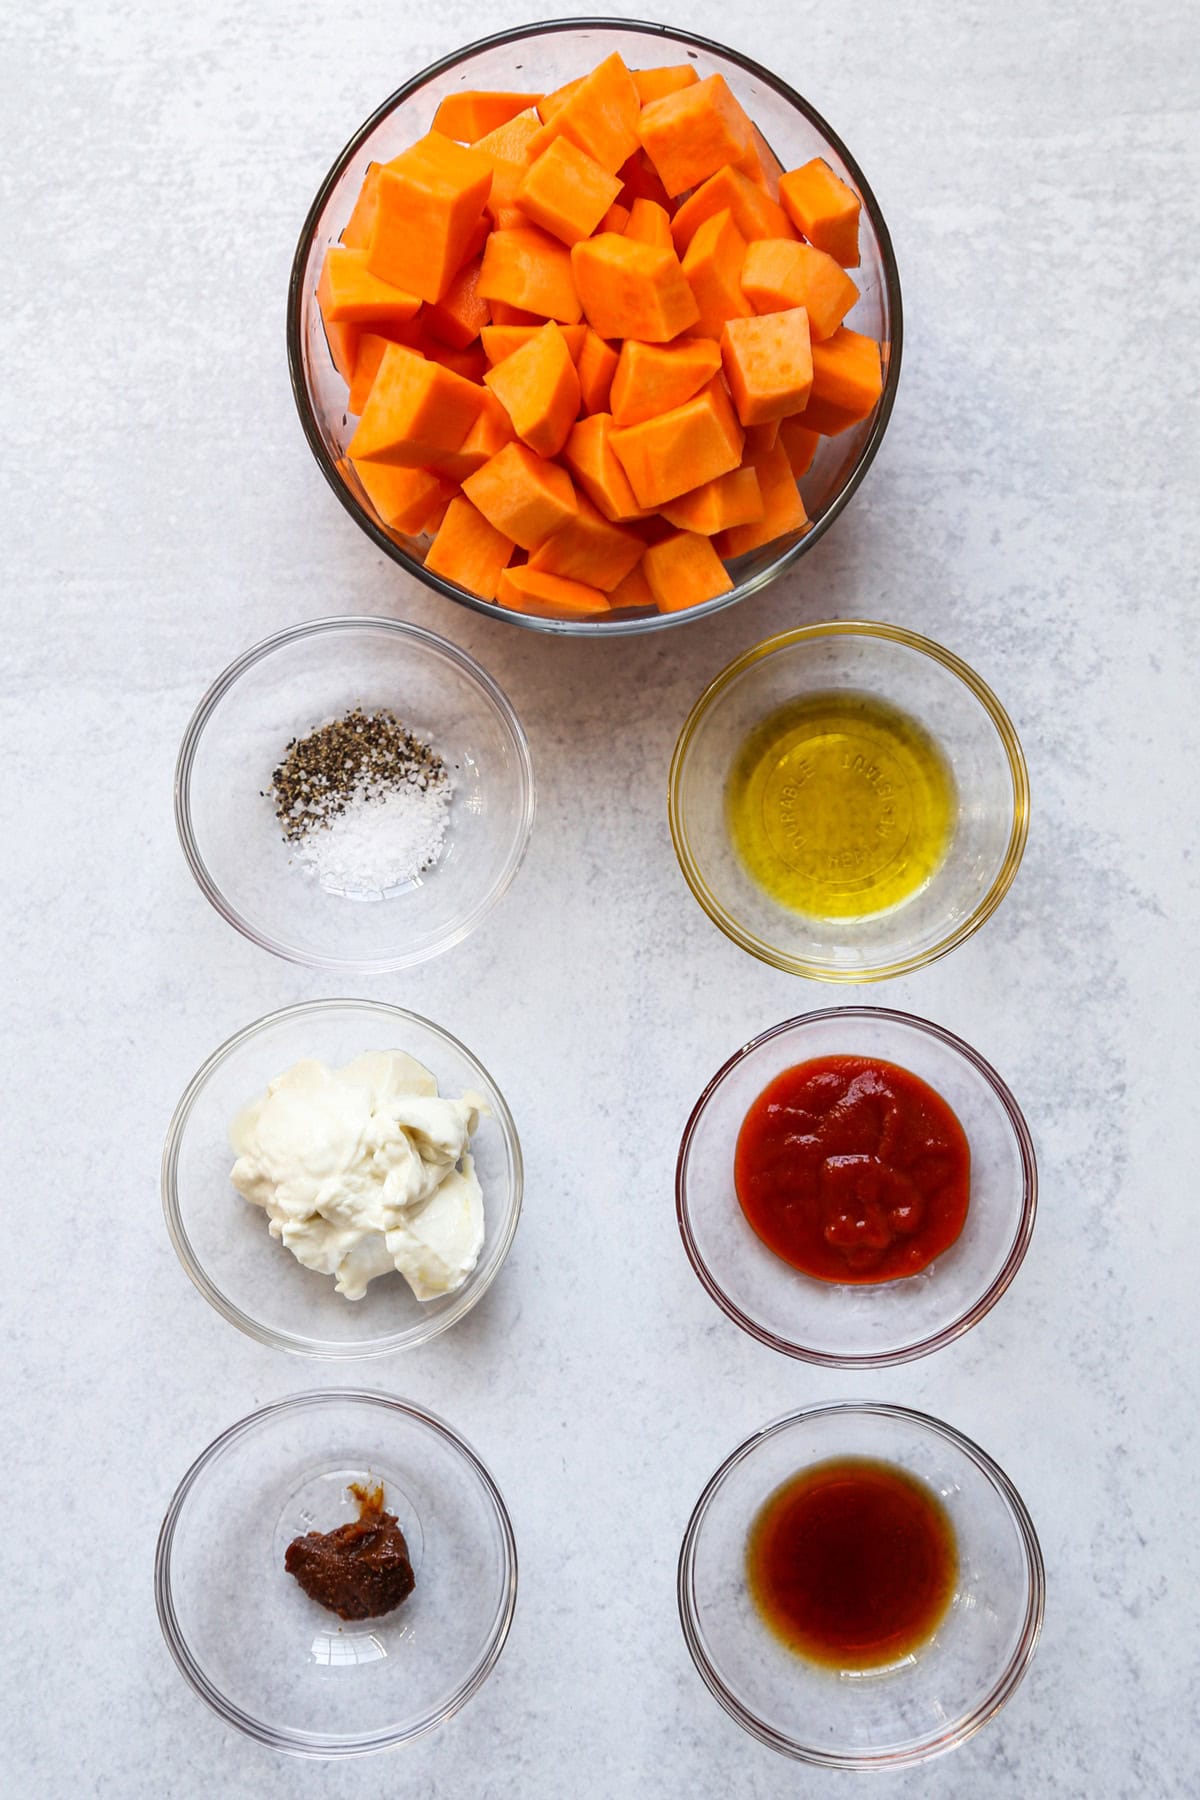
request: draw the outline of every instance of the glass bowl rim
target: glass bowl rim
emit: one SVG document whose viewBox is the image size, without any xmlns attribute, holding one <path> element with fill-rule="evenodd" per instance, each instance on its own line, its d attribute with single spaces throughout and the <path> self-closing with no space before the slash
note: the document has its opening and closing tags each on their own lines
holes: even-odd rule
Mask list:
<svg viewBox="0 0 1200 1800">
<path fill-rule="evenodd" d="M 515 1536 L 505 1501 L 490 1470 L 467 1441 L 435 1413 L 411 1400 L 369 1389 L 329 1388 L 304 1391 L 263 1405 L 226 1427 L 194 1460 L 177 1485 L 165 1513 L 156 1542 L 154 1573 L 155 1606 L 162 1634 L 176 1666 L 194 1692 L 225 1721 L 252 1738 L 276 1750 L 302 1757 L 329 1760 L 361 1755 L 416 1739 L 453 1717 L 479 1689 L 497 1663 L 507 1640 L 515 1609 L 518 1580 L 518 1563 Z M 199 1477 L 231 1443 L 274 1415 L 333 1402 L 353 1401 L 404 1414 L 439 1435 L 468 1463 L 490 1501 L 500 1530 L 505 1593 L 480 1658 L 453 1695 L 436 1710 L 402 1732 L 388 1729 L 343 1742 L 307 1742 L 300 1736 L 254 1719 L 220 1691 L 199 1666 L 179 1624 L 172 1591 L 171 1554 L 182 1510 Z"/>
<path fill-rule="evenodd" d="M 369 613 L 324 616 L 279 630 L 241 653 L 211 683 L 191 715 L 180 745 L 174 775 L 174 816 L 178 837 L 193 878 L 216 912 L 250 941 L 291 963 L 336 973 L 358 975 L 390 974 L 414 967 L 458 945 L 473 931 L 503 898 L 518 873 L 528 848 L 537 805 L 532 759 L 526 734 L 508 697 L 488 673 L 468 652 L 423 625 Z M 267 929 L 253 924 L 225 895 L 209 871 L 195 835 L 191 804 L 191 782 L 199 746 L 217 707 L 243 676 L 281 649 L 321 636 L 352 635 L 366 626 L 418 644 L 457 666 L 489 704 L 512 744 L 520 796 L 520 813 L 513 847 L 497 881 L 453 931 L 422 952 L 366 958 L 349 958 L 314 952 L 300 952 Z"/>
<path fill-rule="evenodd" d="M 968 1436 L 932 1414 L 896 1404 L 863 1400 L 839 1400 L 813 1404 L 781 1415 L 751 1434 L 728 1455 L 707 1482 L 692 1511 L 681 1546 L 677 1570 L 677 1603 L 683 1636 L 694 1665 L 713 1697 L 756 1740 L 787 1756 L 816 1766 L 864 1771 L 904 1767 L 927 1761 L 964 1743 L 1003 1708 L 1022 1681 L 1037 1646 L 1044 1619 L 1046 1586 L 1044 1562 L 1036 1530 L 1020 1493 L 1000 1465 Z M 697 1541 L 709 1506 L 728 1475 L 764 1442 L 789 1428 L 820 1416 L 840 1414 L 874 1415 L 901 1420 L 944 1438 L 975 1465 L 998 1493 L 1022 1543 L 1027 1574 L 1025 1615 L 1021 1633 L 1006 1667 L 971 1712 L 937 1736 L 899 1751 L 872 1753 L 830 1751 L 801 1744 L 755 1717 L 727 1686 L 704 1649 L 692 1602 L 692 1579 Z"/>
<path fill-rule="evenodd" d="M 1028 836 L 1030 803 L 1029 776 L 1023 749 L 1009 715 L 987 683 L 961 658 L 932 639 L 900 626 L 862 618 L 815 622 L 776 633 L 737 656 L 710 681 L 692 707 L 678 735 L 668 774 L 668 821 L 677 863 L 693 896 L 717 927 L 742 949 L 783 972 L 832 983 L 856 985 L 887 979 L 927 966 L 963 944 L 991 917 L 1010 889 L 1020 866 Z M 992 884 L 969 915 L 930 948 L 868 967 L 844 969 L 781 951 L 739 924 L 710 891 L 692 853 L 681 814 L 680 792 L 686 760 L 698 731 L 715 701 L 750 666 L 794 645 L 831 637 L 864 637 L 899 645 L 935 661 L 967 687 L 996 731 L 1007 760 L 1012 787 L 1012 815 L 1006 852 Z"/>
<path fill-rule="evenodd" d="M 506 1262 L 521 1216 L 524 1181 L 523 1157 L 516 1125 L 503 1094 L 480 1059 L 454 1035 L 423 1015 L 387 1002 L 346 997 L 301 1002 L 270 1012 L 240 1028 L 212 1051 L 191 1077 L 173 1111 L 165 1139 L 160 1166 L 160 1189 L 166 1228 L 179 1262 L 195 1287 L 220 1316 L 248 1336 L 272 1348 L 328 1362 L 361 1360 L 418 1349 L 464 1318 L 489 1289 Z M 512 1195 L 493 1266 L 485 1278 L 474 1284 L 472 1276 L 457 1293 L 456 1303 L 428 1319 L 416 1335 L 398 1334 L 359 1343 L 318 1340 L 262 1324 L 241 1309 L 218 1287 L 195 1252 L 183 1218 L 178 1181 L 178 1167 L 183 1137 L 199 1097 L 215 1070 L 242 1045 L 282 1021 L 329 1012 L 351 1007 L 413 1024 L 429 1032 L 481 1073 L 499 1104 L 493 1110 L 512 1164 Z"/>
<path fill-rule="evenodd" d="M 321 473 L 348 514 L 382 552 L 433 592 L 492 618 L 499 616 L 523 628 L 554 636 L 619 637 L 668 628 L 706 617 L 762 590 L 793 565 L 819 541 L 844 510 L 875 459 L 890 420 L 899 383 L 903 346 L 903 304 L 895 251 L 883 213 L 853 154 L 819 112 L 788 84 L 752 58 L 716 40 L 665 24 L 599 14 L 526 23 L 478 38 L 428 65 L 387 97 L 352 135 L 322 180 L 302 226 L 289 277 L 286 319 L 287 358 L 292 392 L 304 434 Z M 845 483 L 823 515 L 804 536 L 751 577 L 739 582 L 729 592 L 687 609 L 643 618 L 590 621 L 542 618 L 495 606 L 424 566 L 376 524 L 338 472 L 322 438 L 306 381 L 300 321 L 305 268 L 317 222 L 332 191 L 362 144 L 393 111 L 430 81 L 480 52 L 541 37 L 581 30 L 617 30 L 682 44 L 724 58 L 770 88 L 819 132 L 850 172 L 877 239 L 890 323 L 888 368 L 871 427 Z"/>
<path fill-rule="evenodd" d="M 962 1038 L 944 1027 L 907 1011 L 863 1004 L 822 1008 L 797 1015 L 760 1033 L 729 1056 L 703 1088 L 684 1127 L 676 1162 L 675 1189 L 677 1222 L 687 1259 L 708 1295 L 738 1327 L 767 1347 L 802 1362 L 830 1368 L 885 1368 L 915 1360 L 953 1343 L 986 1316 L 1011 1285 L 1026 1255 L 1036 1220 L 1038 1185 L 1036 1153 L 1027 1121 L 1010 1089 L 990 1063 Z M 924 1337 L 890 1351 L 848 1354 L 827 1352 L 790 1342 L 748 1317 L 724 1291 L 702 1256 L 694 1238 L 687 1196 L 687 1165 L 694 1135 L 710 1102 L 727 1077 L 759 1047 L 799 1028 L 830 1019 L 884 1020 L 920 1032 L 941 1042 L 982 1076 L 999 1101 L 1017 1144 L 1022 1169 L 1023 1187 L 1019 1223 L 1002 1265 L 982 1294 L 951 1323 Z"/>
</svg>

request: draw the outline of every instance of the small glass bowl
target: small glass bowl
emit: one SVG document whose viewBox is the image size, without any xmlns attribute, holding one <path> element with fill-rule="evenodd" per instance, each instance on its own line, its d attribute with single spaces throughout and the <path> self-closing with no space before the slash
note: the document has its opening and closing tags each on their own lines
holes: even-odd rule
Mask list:
<svg viewBox="0 0 1200 1800">
<path fill-rule="evenodd" d="M 677 1216 L 687 1256 L 708 1293 L 734 1322 L 761 1342 L 799 1360 L 836 1367 L 882 1367 L 914 1359 L 951 1343 L 981 1319 L 1006 1291 L 1021 1265 L 1032 1234 L 1036 1214 L 1037 1174 L 1033 1144 L 1023 1115 L 1003 1081 L 979 1054 L 950 1032 L 910 1014 L 860 1005 L 814 1012 L 776 1026 L 737 1051 L 706 1086 L 683 1132 L 676 1173 Z M 737 1136 L 750 1105 L 778 1074 L 802 1062 L 831 1055 L 867 1056 L 895 1063 L 926 1081 L 950 1105 L 966 1133 L 971 1153 L 970 1201 L 963 1231 L 951 1247 L 917 1275 L 878 1284 L 835 1284 L 808 1277 L 771 1251 L 753 1231 L 739 1204 L 732 1174 Z"/>
<path fill-rule="evenodd" d="M 163 1151 L 161 1185 L 167 1228 L 184 1270 L 207 1301 L 236 1328 L 272 1347 L 326 1360 L 365 1358 L 420 1346 L 457 1322 L 480 1300 L 499 1272 L 515 1235 L 522 1199 L 523 1167 L 516 1127 L 503 1097 L 484 1068 L 464 1046 L 434 1023 L 398 1007 L 360 1000 L 328 1000 L 292 1006 L 247 1026 L 218 1048 L 193 1077 L 174 1112 Z M 333 1278 L 306 1268 L 269 1234 L 267 1216 L 232 1187 L 229 1129 L 239 1111 L 296 1061 L 311 1056 L 337 1068 L 370 1050 L 405 1050 L 432 1071 L 442 1095 L 456 1098 L 473 1089 L 488 1106 L 470 1145 L 483 1196 L 486 1238 L 476 1268 L 457 1292 L 418 1302 L 400 1273 L 378 1277 L 357 1302 L 335 1293 Z"/>
<path fill-rule="evenodd" d="M 313 1758 L 345 1758 L 409 1741 L 450 1719 L 482 1685 L 504 1648 L 515 1606 L 518 1564 L 511 1522 L 493 1478 L 473 1450 L 440 1419 L 409 1401 L 370 1391 L 317 1391 L 274 1402 L 226 1429 L 192 1465 L 174 1494 L 160 1530 L 155 1563 L 155 1594 L 159 1620 L 169 1651 L 189 1685 L 225 1722 L 276 1750 Z M 308 1530 L 328 1531 L 359 1516 L 347 1485 L 379 1483 L 407 1541 L 417 1585 L 392 1614 L 359 1622 L 344 1622 L 309 1598 L 283 1566 L 287 1545 Z"/>
<path fill-rule="evenodd" d="M 964 662 L 934 642 L 898 627 L 864 621 L 836 621 L 797 628 L 764 641 L 738 658 L 716 677 L 694 705 L 677 742 L 669 776 L 669 823 L 679 865 L 695 898 L 725 934 L 744 949 L 783 971 L 832 982 L 864 982 L 899 975 L 930 963 L 970 937 L 1001 903 L 1017 872 L 1027 838 L 1029 798 L 1027 768 L 1014 728 L 994 694 Z M 726 787 L 732 765 L 751 731 L 784 704 L 803 696 L 833 691 L 863 693 L 914 718 L 938 745 L 953 777 L 959 803 L 954 831 L 944 859 L 919 890 L 903 903 L 867 919 L 824 919 L 789 910 L 766 893 L 745 870 L 730 836 L 726 816 Z"/>
<path fill-rule="evenodd" d="M 898 388 L 902 340 L 901 290 L 891 239 L 878 203 L 850 151 L 813 107 L 777 76 L 734 50 L 683 30 L 623 19 L 563 19 L 511 29 L 467 45 L 418 74 L 383 102 L 355 133 L 323 180 L 301 230 L 291 272 L 287 306 L 287 346 L 292 388 L 304 433 L 324 478 L 359 528 L 392 560 L 435 592 L 474 609 L 533 631 L 564 635 L 625 635 L 671 627 L 704 617 L 762 589 L 811 550 L 844 509 L 868 470 L 883 440 Z M 860 266 L 851 272 L 862 294 L 846 323 L 882 343 L 884 382 L 880 400 L 869 417 L 834 438 L 823 438 L 800 489 L 811 526 L 745 555 L 731 565 L 734 589 L 708 602 L 676 613 L 625 609 L 594 619 L 546 619 L 498 607 L 424 567 L 429 539 L 406 536 L 385 526 L 346 466 L 345 453 L 357 422 L 347 411 L 347 387 L 332 364 L 315 298 L 325 250 L 341 237 L 370 162 L 388 161 L 426 133 L 442 98 L 469 88 L 553 90 L 616 51 L 634 68 L 690 61 L 702 79 L 719 72 L 745 107 L 786 169 L 820 156 L 861 196 Z"/>
<path fill-rule="evenodd" d="M 175 811 L 180 840 L 197 884 L 220 914 L 253 942 L 293 962 L 354 974 L 386 973 L 411 967 L 462 941 L 498 902 L 514 879 L 528 844 L 535 806 L 532 767 L 525 735 L 506 697 L 476 662 L 455 646 L 417 625 L 381 618 L 352 616 L 314 621 L 282 631 L 246 652 L 225 670 L 203 698 L 185 733 L 176 768 Z M 434 866 L 403 891 L 365 900 L 327 892 L 304 870 L 293 866 L 267 789 L 291 739 L 354 708 L 390 710 L 443 757 L 454 785 L 445 847 Z"/>
<path fill-rule="evenodd" d="M 696 1667 L 715 1698 L 746 1731 L 773 1749 L 807 1763 L 856 1770 L 883 1770 L 921 1762 L 960 1745 L 999 1711 L 1021 1682 L 1036 1647 L 1044 1614 L 1045 1580 L 1038 1539 L 1021 1497 L 1001 1469 L 974 1443 L 941 1421 L 903 1407 L 843 1401 L 804 1409 L 773 1422 L 749 1438 L 721 1465 L 702 1493 L 685 1532 L 678 1569 L 678 1601 L 684 1637 Z M 950 1607 L 931 1641 L 890 1668 L 840 1672 L 807 1661 L 776 1638 L 762 1620 L 747 1590 L 745 1564 L 747 1534 L 760 1507 L 785 1481 L 809 1466 L 843 1456 L 874 1458 L 897 1465 L 931 1489 L 949 1513 L 957 1541 L 958 1583 Z"/>
</svg>

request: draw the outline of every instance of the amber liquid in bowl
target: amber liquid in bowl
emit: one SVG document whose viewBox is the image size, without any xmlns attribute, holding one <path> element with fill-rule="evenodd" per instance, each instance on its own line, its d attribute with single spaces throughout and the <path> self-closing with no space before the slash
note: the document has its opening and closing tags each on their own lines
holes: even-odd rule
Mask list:
<svg viewBox="0 0 1200 1800">
<path fill-rule="evenodd" d="M 746 1573 L 751 1598 L 771 1631 L 804 1658 L 849 1673 L 877 1669 L 902 1661 L 931 1640 L 956 1591 L 958 1563 L 954 1531 L 947 1510 L 927 1486 L 893 1464 L 862 1458 L 837 1458 L 802 1471 L 778 1488 L 755 1516 L 747 1544 Z"/>
</svg>

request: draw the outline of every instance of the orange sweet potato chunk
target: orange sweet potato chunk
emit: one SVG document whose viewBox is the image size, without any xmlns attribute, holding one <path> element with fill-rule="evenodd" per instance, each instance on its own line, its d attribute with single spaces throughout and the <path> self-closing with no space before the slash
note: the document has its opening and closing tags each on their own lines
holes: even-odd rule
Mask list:
<svg viewBox="0 0 1200 1800">
<path fill-rule="evenodd" d="M 582 406 L 585 413 L 602 413 L 610 411 L 610 397 L 612 381 L 618 365 L 618 351 L 588 325 L 584 329 L 583 344 L 576 358 L 580 383 Z"/>
<path fill-rule="evenodd" d="M 483 407 L 485 390 L 405 346 L 388 343 L 347 454 L 355 461 L 380 461 L 402 466 L 422 466 L 437 454 L 458 450 Z"/>
<path fill-rule="evenodd" d="M 464 350 L 473 343 L 490 319 L 490 303 L 477 291 L 482 259 L 476 258 L 459 269 L 442 299 L 433 305 L 426 307 L 422 316 L 425 332 L 453 349 Z"/>
<path fill-rule="evenodd" d="M 701 389 L 721 367 L 721 349 L 711 338 L 682 339 L 670 345 L 650 344 L 627 338 L 621 349 L 611 388 L 611 413 L 618 428 L 632 425 L 683 404 Z"/>
<path fill-rule="evenodd" d="M 642 106 L 632 76 L 618 53 L 612 53 L 575 86 L 563 104 L 551 112 L 547 123 L 529 145 L 530 157 L 540 154 L 556 136 L 564 136 L 594 159 L 607 172 L 614 175 L 638 147 L 637 125 Z"/>
<path fill-rule="evenodd" d="M 415 316 L 422 304 L 419 298 L 380 280 L 368 270 L 365 251 L 334 244 L 327 250 L 317 288 L 318 303 L 325 323 L 352 323 L 366 326 L 404 324 Z"/>
<path fill-rule="evenodd" d="M 747 247 L 742 272 L 742 289 L 756 312 L 765 313 L 803 306 L 807 313 L 813 342 L 832 336 L 859 298 L 859 288 L 834 258 L 810 245 L 782 239 L 758 240 Z"/>
<path fill-rule="evenodd" d="M 385 352 L 391 340 L 379 334 L 358 332 L 354 353 L 354 359 L 349 381 L 348 413 L 360 417 L 366 405 Z"/>
<path fill-rule="evenodd" d="M 769 194 L 738 169 L 726 166 L 700 185 L 680 206 L 672 219 L 672 231 L 677 250 L 683 254 L 701 223 L 727 209 L 745 241 L 772 237 L 793 238 L 796 233 L 785 211 Z"/>
<path fill-rule="evenodd" d="M 698 395 L 681 406 L 633 426 L 611 431 L 610 444 L 624 469 L 640 507 L 654 508 L 736 467 L 742 458 L 744 435 L 722 382 L 717 377 Z"/>
<path fill-rule="evenodd" d="M 709 538 L 694 532 L 679 531 L 646 548 L 641 567 L 659 610 L 665 612 L 683 610 L 730 591 L 734 584 L 715 551 Z"/>
<path fill-rule="evenodd" d="M 349 218 L 340 236 L 340 243 L 347 248 L 367 249 L 374 223 L 378 201 L 378 183 L 381 164 L 373 162 L 369 164 Z"/>
<path fill-rule="evenodd" d="M 685 63 L 631 71 L 632 77 L 643 107 L 662 97 L 698 83 L 700 78 L 694 64 Z"/>
<path fill-rule="evenodd" d="M 753 522 L 763 517 L 764 505 L 755 468 L 746 465 L 731 471 L 663 505 L 661 515 L 677 528 L 710 536 L 734 526 Z"/>
<path fill-rule="evenodd" d="M 531 221 L 569 246 L 592 234 L 615 200 L 621 185 L 618 179 L 566 138 L 559 137 L 529 165 L 516 194 L 516 204 Z"/>
<path fill-rule="evenodd" d="M 463 492 L 497 529 L 527 551 L 534 551 L 556 530 L 566 524 L 577 511 L 577 500 L 570 477 L 563 468 L 538 456 L 523 444 L 512 442 L 463 483 Z"/>
<path fill-rule="evenodd" d="M 858 267 L 860 259 L 858 240 L 860 212 L 860 200 L 848 185 L 837 176 L 823 159 L 816 157 L 802 167 L 784 174 L 779 185 L 780 200 L 792 222 L 811 244 L 830 255 L 844 268 Z"/>
<path fill-rule="evenodd" d="M 612 609 L 647 608 L 655 606 L 654 597 L 640 562 L 608 595 L 609 604 Z"/>
<path fill-rule="evenodd" d="M 723 531 L 714 541 L 719 555 L 728 560 L 806 526 L 807 518 L 786 451 L 781 443 L 749 459 L 758 479 L 764 510 L 760 519 Z"/>
<path fill-rule="evenodd" d="M 805 427 L 799 418 L 783 418 L 778 425 L 778 437 L 786 452 L 793 475 L 797 480 L 807 472 L 811 466 L 819 441 L 819 434 L 810 428 Z"/>
<path fill-rule="evenodd" d="M 426 556 L 425 567 L 482 598 L 494 599 L 502 572 L 510 561 L 515 547 L 512 539 L 496 529 L 464 495 L 452 498 Z"/>
<path fill-rule="evenodd" d="M 700 313 L 674 251 L 611 233 L 603 233 L 577 244 L 571 251 L 572 268 L 580 301 L 589 324 L 604 338 L 637 338 L 649 342 L 665 342 L 696 323 Z"/>
<path fill-rule="evenodd" d="M 497 301 L 523 311 L 538 320 L 553 319 L 562 324 L 578 323 L 583 311 L 573 275 L 571 252 L 553 236 L 532 226 L 521 228 L 492 231 L 483 250 L 479 292 L 492 303 L 493 318 L 497 318 Z"/>
<path fill-rule="evenodd" d="M 351 325 L 333 324 L 323 319 L 324 333 L 332 362 L 336 370 L 348 387 L 353 384 L 355 367 L 359 354 L 362 335 L 361 328 Z"/>
<path fill-rule="evenodd" d="M 580 408 L 580 384 L 576 368 L 559 324 L 550 321 L 517 351 L 487 371 L 483 381 L 506 409 L 517 435 L 542 457 L 553 457 L 563 448 Z"/>
<path fill-rule="evenodd" d="M 463 262 L 479 248 L 471 244 L 481 222 L 493 175 L 488 157 L 432 132 L 381 169 L 378 182 L 378 205 L 366 255 L 367 266 L 378 278 L 428 301 L 440 301 Z"/>
<path fill-rule="evenodd" d="M 876 404 L 882 391 L 882 370 L 879 345 L 875 340 L 842 327 L 829 338 L 813 346 L 813 382 L 811 396 L 799 423 L 823 435 L 837 435 L 868 415 Z"/>
<path fill-rule="evenodd" d="M 489 364 L 495 366 L 531 340 L 544 328 L 541 321 L 529 324 L 503 325 L 492 324 L 484 327 L 480 334 L 481 344 Z M 573 325 L 563 325 L 559 327 L 573 359 L 578 367 L 589 328 L 583 322 Z"/>
<path fill-rule="evenodd" d="M 643 197 L 639 197 L 633 200 L 623 234 L 635 240 L 673 250 L 669 213 L 666 208 L 657 202 Z"/>
<path fill-rule="evenodd" d="M 693 329 L 698 335 L 719 339 L 727 319 L 749 316 L 753 308 L 743 292 L 741 276 L 748 245 L 733 222 L 731 211 L 725 209 L 706 220 L 698 227 L 683 257 L 682 267 L 700 312 L 700 317 Z"/>
<path fill-rule="evenodd" d="M 600 412 L 581 420 L 574 426 L 563 452 L 563 458 L 585 492 L 605 517 L 614 523 L 647 517 L 647 509 L 640 506 L 623 467 L 612 449 L 611 438 L 614 427 L 610 414 Z"/>
<path fill-rule="evenodd" d="M 585 616 L 609 610 L 607 596 L 596 587 L 536 569 L 527 564 L 506 570 L 501 577 L 496 597 L 500 605 L 513 610 L 553 617 Z"/>
<path fill-rule="evenodd" d="M 542 96 L 536 93 L 492 90 L 467 90 L 444 97 L 434 115 L 432 129 L 448 137 L 467 144 L 474 144 L 482 137 L 502 128 L 517 116 L 536 107 Z"/>
<path fill-rule="evenodd" d="M 474 473 L 508 444 L 515 441 L 515 434 L 507 413 L 499 401 L 485 390 L 485 405 L 457 451 L 444 453 L 430 459 L 429 468 L 435 473 L 458 484 Z"/>
<path fill-rule="evenodd" d="M 584 581 L 607 592 L 617 586 L 631 571 L 641 559 L 645 547 L 638 535 L 606 520 L 586 496 L 577 496 L 577 514 L 546 540 L 530 558 L 529 567 L 575 580 Z"/>
<path fill-rule="evenodd" d="M 639 138 L 669 193 L 673 197 L 700 185 L 717 171 L 746 157 L 753 147 L 752 127 L 749 119 L 721 74 L 716 74 L 644 105 L 638 124 Z"/>
<path fill-rule="evenodd" d="M 407 535 L 416 535 L 422 531 L 435 511 L 443 509 L 453 496 L 454 490 L 450 483 L 431 471 L 420 468 L 405 468 L 365 462 L 351 465 L 367 497 L 383 525 Z"/>
<path fill-rule="evenodd" d="M 620 197 L 622 203 L 631 208 L 635 199 L 642 198 L 652 200 L 670 213 L 673 208 L 673 203 L 649 158 L 640 148 L 623 164 L 618 173 L 623 185 Z"/>
<path fill-rule="evenodd" d="M 807 403 L 813 383 L 813 359 L 806 311 L 801 307 L 727 322 L 720 345 L 726 379 L 742 424 L 750 427 L 801 411 Z"/>
</svg>

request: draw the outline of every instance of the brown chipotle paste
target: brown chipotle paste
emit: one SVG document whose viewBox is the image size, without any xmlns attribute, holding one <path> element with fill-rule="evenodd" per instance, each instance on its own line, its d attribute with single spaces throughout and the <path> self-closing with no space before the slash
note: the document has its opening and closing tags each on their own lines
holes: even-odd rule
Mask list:
<svg viewBox="0 0 1200 1800">
<path fill-rule="evenodd" d="M 327 1533 L 310 1532 L 294 1539 L 285 1552 L 285 1566 L 309 1597 L 344 1620 L 358 1620 L 382 1616 L 397 1608 L 413 1590 L 415 1580 L 405 1540 L 395 1516 L 383 1510 L 384 1491 L 381 1484 L 369 1489 L 352 1483 L 351 1490 L 359 1504 L 359 1518 Z"/>
</svg>

